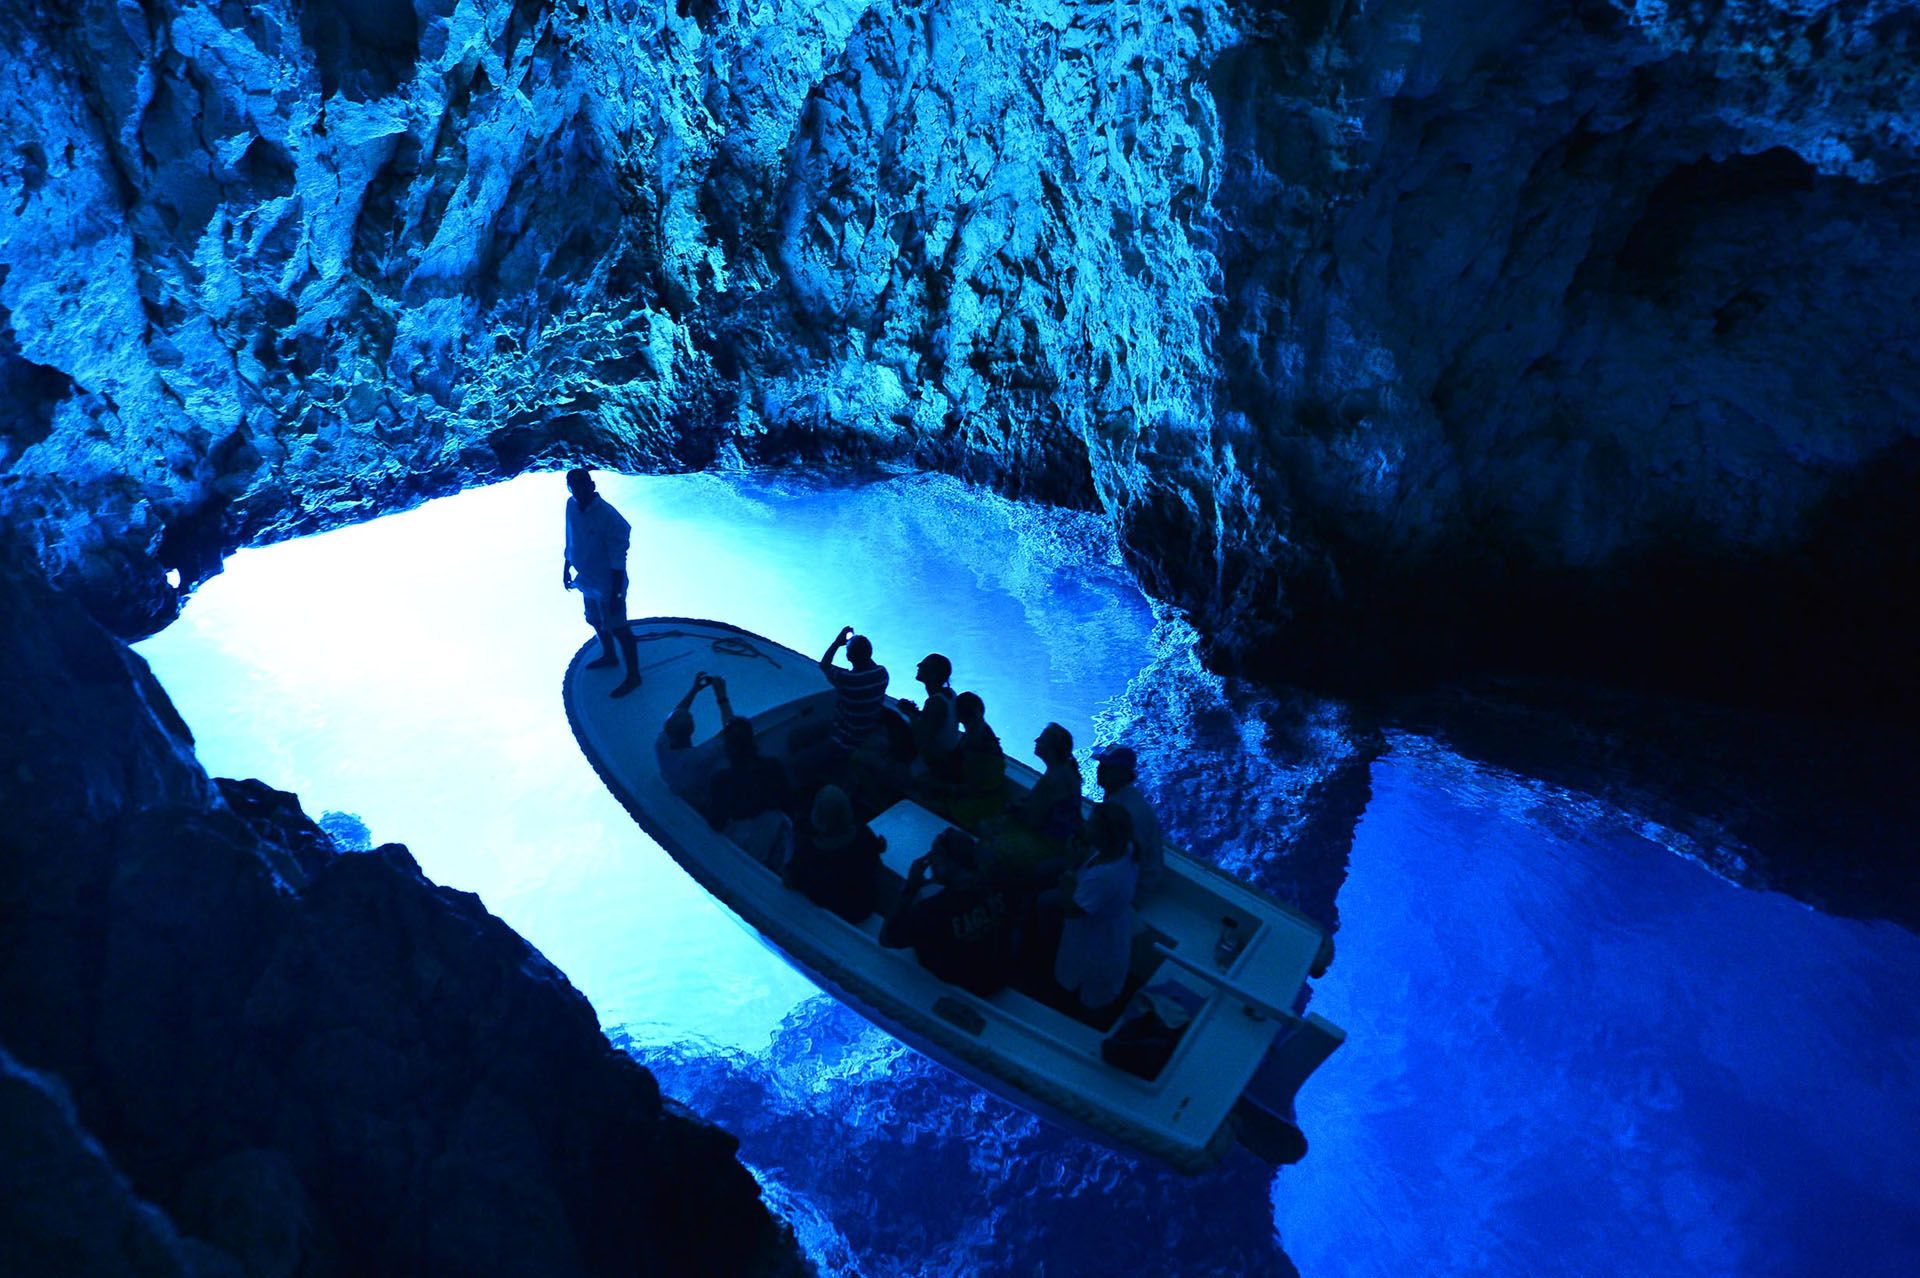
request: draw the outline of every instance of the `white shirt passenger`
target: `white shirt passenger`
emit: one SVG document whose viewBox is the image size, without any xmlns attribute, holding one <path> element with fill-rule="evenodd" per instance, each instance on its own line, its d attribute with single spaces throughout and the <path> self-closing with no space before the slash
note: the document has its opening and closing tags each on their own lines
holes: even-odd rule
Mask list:
<svg viewBox="0 0 1920 1278">
<path fill-rule="evenodd" d="M 625 572 L 630 536 L 630 524 L 600 495 L 589 506 L 582 508 L 576 498 L 568 498 L 565 515 L 565 558 L 576 568 L 578 585 L 582 593 L 597 598 L 607 598 L 614 594 L 614 572 Z"/>
<path fill-rule="evenodd" d="M 1086 1007 L 1095 1008 L 1110 1004 L 1122 994 L 1128 972 L 1135 919 L 1130 904 L 1137 886 L 1137 864 L 1131 857 L 1082 866 L 1077 875 L 1072 901 L 1085 913 L 1064 920 L 1054 971 L 1057 982 L 1077 995 Z"/>
<path fill-rule="evenodd" d="M 1143 894 L 1154 889 L 1161 878 L 1164 864 L 1163 838 L 1161 828 L 1150 804 L 1134 783 L 1105 790 L 1105 797 L 1123 808 L 1131 818 L 1134 843 L 1137 849 L 1139 866 L 1138 889 Z"/>
</svg>

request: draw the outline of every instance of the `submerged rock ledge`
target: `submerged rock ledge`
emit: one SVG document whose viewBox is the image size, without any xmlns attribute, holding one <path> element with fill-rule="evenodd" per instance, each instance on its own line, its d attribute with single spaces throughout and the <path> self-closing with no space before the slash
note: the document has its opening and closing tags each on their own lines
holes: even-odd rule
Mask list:
<svg viewBox="0 0 1920 1278">
<path fill-rule="evenodd" d="M 651 1074 L 607 1043 L 585 998 L 474 896 L 432 885 L 402 846 L 341 854 L 291 797 L 255 781 L 211 780 L 194 761 L 191 737 L 141 660 L 25 564 L 0 561 L 0 702 L 0 1006 L 0 1271 L 25 1274 L 795 1274 L 808 1272 L 784 1226 L 769 1214 L 732 1138 L 662 1097 Z"/>
</svg>

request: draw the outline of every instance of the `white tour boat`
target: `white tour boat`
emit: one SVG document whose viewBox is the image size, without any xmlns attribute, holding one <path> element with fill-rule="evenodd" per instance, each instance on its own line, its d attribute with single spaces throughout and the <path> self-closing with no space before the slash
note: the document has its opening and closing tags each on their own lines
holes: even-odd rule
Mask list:
<svg viewBox="0 0 1920 1278">
<path fill-rule="evenodd" d="M 608 696 L 621 670 L 585 669 L 599 642 L 590 639 L 570 663 L 564 682 L 565 711 L 587 758 L 640 827 L 704 887 L 801 971 L 887 1032 L 1004 1098 L 1111 1144 L 1148 1153 L 1189 1172 L 1212 1166 L 1235 1140 L 1274 1163 L 1302 1156 L 1306 1144 L 1293 1121 L 1293 1094 L 1343 1040 L 1343 1031 L 1318 1015 L 1297 1015 L 1305 980 L 1326 955 L 1327 937 L 1312 920 L 1169 846 L 1161 885 L 1139 902 L 1131 992 L 1145 988 L 1190 1015 L 1169 1055 L 1150 1079 L 1116 1068 L 1101 1057 L 1105 1031 L 1013 986 L 984 999 L 938 979 L 918 964 L 912 950 L 880 946 L 881 913 L 854 925 L 783 885 L 776 870 L 710 826 L 698 811 L 668 789 L 658 769 L 655 741 L 664 721 L 700 670 L 724 677 L 735 713 L 751 718 L 764 753 L 777 757 L 792 728 L 830 718 L 834 696 L 815 659 L 723 622 L 652 617 L 633 622 L 644 685 L 623 699 Z M 886 841 L 884 896 L 891 898 L 910 865 L 948 824 L 939 814 L 903 797 L 870 820 Z M 695 750 L 710 767 L 719 763 L 719 713 L 710 694 L 697 699 Z M 1008 784 L 1028 788 L 1038 773 L 1009 756 Z M 1228 918 L 1241 939 L 1238 950 L 1217 945 Z"/>
</svg>

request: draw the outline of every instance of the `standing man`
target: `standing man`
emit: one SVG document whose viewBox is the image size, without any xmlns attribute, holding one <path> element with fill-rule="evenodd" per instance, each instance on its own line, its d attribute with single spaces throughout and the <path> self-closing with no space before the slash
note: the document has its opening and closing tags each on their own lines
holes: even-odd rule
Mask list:
<svg viewBox="0 0 1920 1278">
<path fill-rule="evenodd" d="M 640 687 L 636 642 L 628 626 L 626 564 L 631 526 L 597 491 L 589 471 L 582 468 L 569 469 L 566 479 L 571 495 L 566 507 L 563 586 L 581 591 L 586 619 L 601 641 L 600 655 L 586 665 L 591 669 L 611 667 L 624 657 L 626 677 L 610 694 L 620 698 Z"/>
</svg>

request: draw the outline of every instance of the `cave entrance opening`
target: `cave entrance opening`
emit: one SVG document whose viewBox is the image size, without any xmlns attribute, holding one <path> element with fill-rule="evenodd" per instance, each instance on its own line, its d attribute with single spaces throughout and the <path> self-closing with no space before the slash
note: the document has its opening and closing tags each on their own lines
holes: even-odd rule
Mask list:
<svg viewBox="0 0 1920 1278">
<path fill-rule="evenodd" d="M 299 795 L 308 810 L 351 841 L 404 841 L 432 879 L 477 893 L 586 992 L 608 1027 L 622 1026 L 641 1043 L 695 1039 L 752 1051 L 813 987 L 772 957 L 634 827 L 582 758 L 562 715 L 559 685 L 567 659 L 589 636 L 577 596 L 559 586 L 564 480 L 556 473 L 528 475 L 369 522 L 234 555 L 169 628 L 140 646 L 196 733 L 201 760 L 213 774 L 258 778 Z M 908 477 L 861 483 L 601 475 L 600 490 L 632 522 L 631 612 L 724 619 L 808 651 L 822 649 L 843 623 L 872 634 L 896 696 L 914 694 L 913 666 L 928 651 L 952 657 L 958 685 L 978 690 L 1009 749 L 1020 751 L 1050 719 L 1068 725 L 1085 753 L 1095 741 L 1095 719 L 1152 658 L 1155 618 L 1096 516 L 1020 506 L 941 477 Z"/>
</svg>

